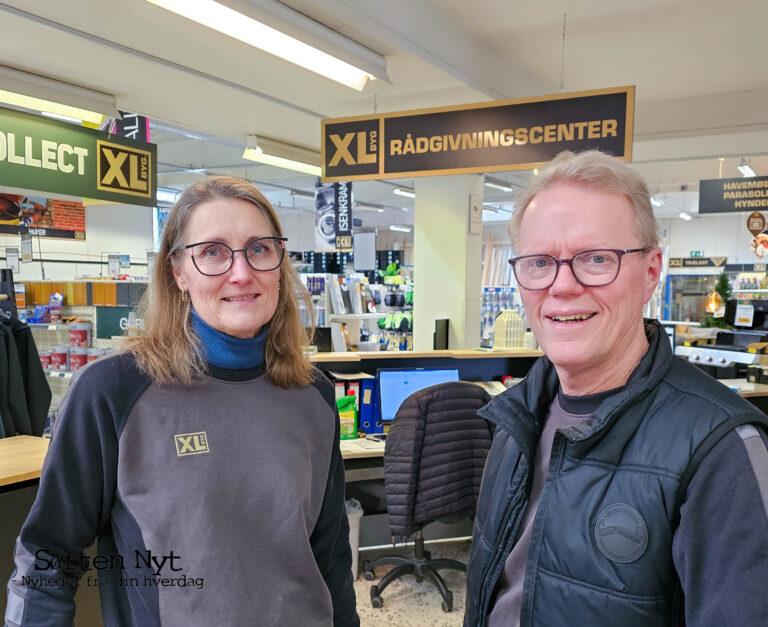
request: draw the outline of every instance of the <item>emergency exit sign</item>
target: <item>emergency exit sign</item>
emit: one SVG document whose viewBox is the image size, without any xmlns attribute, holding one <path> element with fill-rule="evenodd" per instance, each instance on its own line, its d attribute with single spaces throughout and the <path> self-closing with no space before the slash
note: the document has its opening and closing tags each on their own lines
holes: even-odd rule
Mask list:
<svg viewBox="0 0 768 627">
<path fill-rule="evenodd" d="M 690 251 L 690 257 L 703 257 L 703 251 L 701 250 L 694 250 Z"/>
</svg>

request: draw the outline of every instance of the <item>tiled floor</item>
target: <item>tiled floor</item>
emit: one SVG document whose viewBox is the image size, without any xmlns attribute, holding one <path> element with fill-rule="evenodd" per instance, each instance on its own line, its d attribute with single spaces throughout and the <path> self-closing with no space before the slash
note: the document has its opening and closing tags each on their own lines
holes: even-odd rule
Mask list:
<svg viewBox="0 0 768 627">
<path fill-rule="evenodd" d="M 465 589 L 466 577 L 463 572 L 448 570 L 439 571 L 453 595 L 453 610 L 449 613 L 443 612 L 441 606 L 441 596 L 432 583 L 425 579 L 418 584 L 413 576 L 407 576 L 390 584 L 383 593 L 383 607 L 378 609 L 372 607 L 370 601 L 370 587 L 376 583 L 389 566 L 382 566 L 376 570 L 376 581 L 367 582 L 362 575 L 362 564 L 364 560 L 371 560 L 386 554 L 397 554 L 412 555 L 413 548 L 411 543 L 407 549 L 391 549 L 367 551 L 361 551 L 359 556 L 361 573 L 355 584 L 358 611 L 362 627 L 456 627 L 462 625 L 465 603 Z M 456 559 L 465 563 L 468 557 L 470 541 L 461 541 L 428 543 L 427 548 L 434 558 Z"/>
</svg>

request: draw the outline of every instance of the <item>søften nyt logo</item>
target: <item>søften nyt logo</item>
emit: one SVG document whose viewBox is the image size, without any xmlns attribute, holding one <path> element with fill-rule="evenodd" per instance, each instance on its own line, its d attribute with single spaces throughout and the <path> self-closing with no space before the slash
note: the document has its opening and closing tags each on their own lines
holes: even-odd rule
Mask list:
<svg viewBox="0 0 768 627">
<path fill-rule="evenodd" d="M 200 454 L 210 452 L 206 433 L 204 431 L 192 433 L 174 435 L 177 456 L 183 456 Z"/>
</svg>

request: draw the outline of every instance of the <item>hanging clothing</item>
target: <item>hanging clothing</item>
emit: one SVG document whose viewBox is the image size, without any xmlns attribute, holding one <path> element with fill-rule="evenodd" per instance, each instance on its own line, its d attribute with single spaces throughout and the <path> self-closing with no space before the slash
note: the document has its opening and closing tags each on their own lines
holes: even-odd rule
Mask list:
<svg viewBox="0 0 768 627">
<path fill-rule="evenodd" d="M 0 317 L 0 437 L 8 437 L 20 435 L 42 436 L 52 396 L 29 326 L 15 319 L 7 319 Z"/>
</svg>

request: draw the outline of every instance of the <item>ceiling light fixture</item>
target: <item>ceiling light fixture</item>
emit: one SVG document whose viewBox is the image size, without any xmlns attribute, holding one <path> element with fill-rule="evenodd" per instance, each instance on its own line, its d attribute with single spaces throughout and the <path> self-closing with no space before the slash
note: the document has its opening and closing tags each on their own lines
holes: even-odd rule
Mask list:
<svg viewBox="0 0 768 627">
<path fill-rule="evenodd" d="M 94 124 L 100 124 L 106 115 L 120 119 L 114 96 L 0 65 L 0 102 L 42 113 L 46 113 L 75 122 L 85 121 Z"/>
<path fill-rule="evenodd" d="M 320 177 L 321 172 L 320 161 L 320 152 L 303 147 L 268 138 L 255 135 L 248 135 L 246 142 L 246 146 L 242 156 L 245 159 L 304 173 Z"/>
<path fill-rule="evenodd" d="M 387 80 L 385 61 L 383 57 L 336 33 L 321 24 L 283 7 L 279 10 L 278 22 L 287 26 L 301 38 L 294 37 L 218 2 L 211 0 L 146 0 L 151 3 L 188 19 L 349 87 L 361 91 L 368 80 L 378 77 Z M 339 56 L 335 56 L 305 42 L 305 39 L 325 43 Z M 341 56 L 354 59 L 355 64 L 342 60 Z"/>
<path fill-rule="evenodd" d="M 743 177 L 747 178 L 756 177 L 757 175 L 756 173 L 749 163 L 747 163 L 745 159 L 742 158 L 741 163 L 737 167 L 738 171 L 740 172 Z"/>
<path fill-rule="evenodd" d="M 415 198 L 415 191 L 410 188 L 398 187 L 393 190 L 394 194 L 410 198 Z"/>
<path fill-rule="evenodd" d="M 385 210 L 383 206 L 370 203 L 360 202 L 356 202 L 355 205 L 356 209 L 364 211 L 376 211 L 382 214 Z"/>
<path fill-rule="evenodd" d="M 650 202 L 653 207 L 657 207 L 657 208 L 662 206 L 665 204 L 663 200 L 659 199 L 654 196 L 650 196 Z"/>
<path fill-rule="evenodd" d="M 406 226 L 394 225 L 390 225 L 388 230 L 403 232 L 411 232 L 411 228 Z"/>
<path fill-rule="evenodd" d="M 311 199 L 315 198 L 314 192 L 310 192 L 301 190 L 291 190 L 291 196 L 304 198 Z"/>
<path fill-rule="evenodd" d="M 159 188 L 158 187 L 156 196 L 158 203 L 166 204 L 167 205 L 171 205 L 175 203 L 178 197 L 181 192 L 174 189 L 166 188 L 167 189 Z"/>
<path fill-rule="evenodd" d="M 693 216 L 689 213 L 685 212 L 680 212 L 678 215 L 679 218 L 683 220 L 688 221 L 692 220 Z"/>
<path fill-rule="evenodd" d="M 513 192 L 514 188 L 508 183 L 502 179 L 493 177 L 486 175 L 484 181 L 484 185 L 487 187 L 505 192 Z"/>
</svg>

